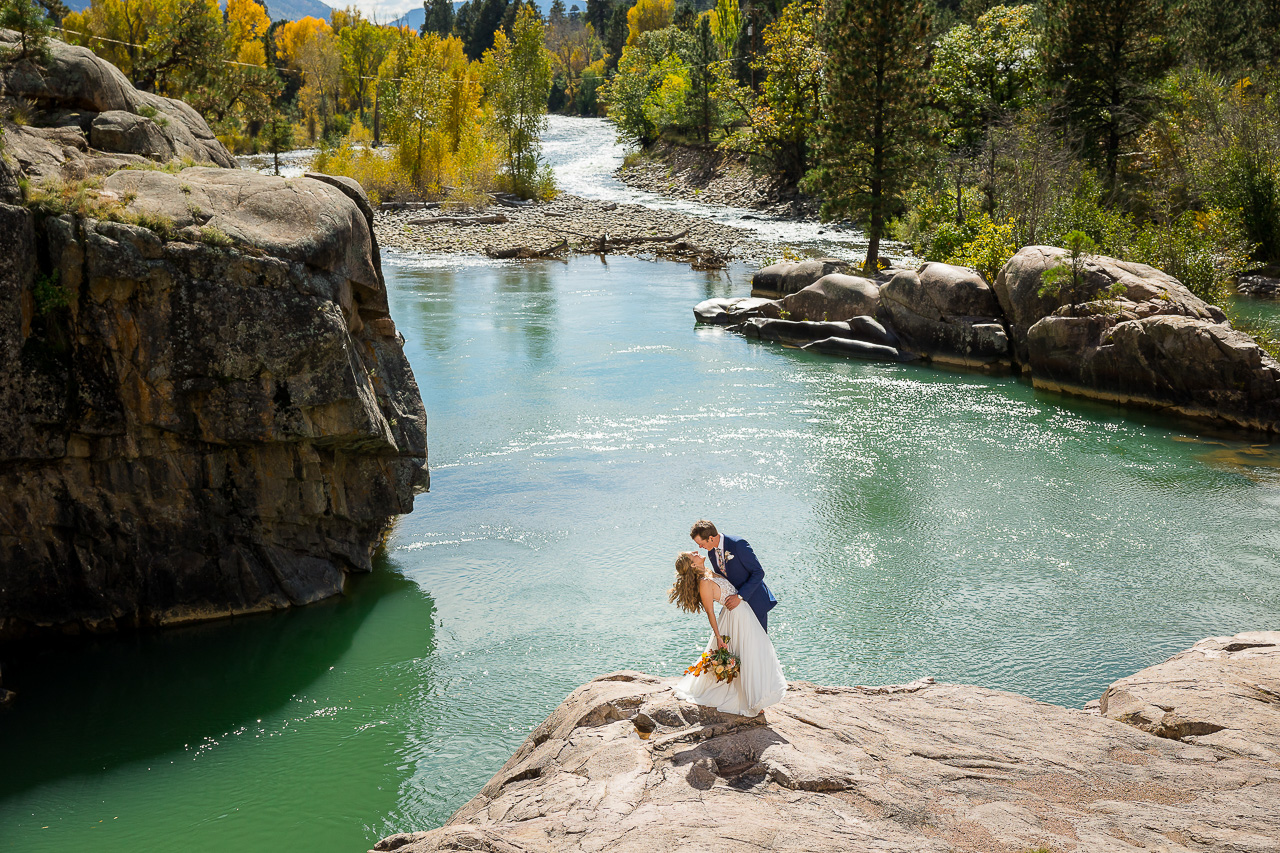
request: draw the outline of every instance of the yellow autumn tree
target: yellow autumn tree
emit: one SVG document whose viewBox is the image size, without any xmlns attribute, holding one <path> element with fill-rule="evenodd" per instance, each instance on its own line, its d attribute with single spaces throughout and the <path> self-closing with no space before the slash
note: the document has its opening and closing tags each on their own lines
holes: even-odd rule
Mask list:
<svg viewBox="0 0 1280 853">
<path fill-rule="evenodd" d="M 266 62 L 264 38 L 271 23 L 264 7 L 256 0 L 227 0 L 226 15 L 230 51 L 234 54 L 236 61 L 257 66 L 265 66 Z"/>
<path fill-rule="evenodd" d="M 299 59 L 306 44 L 318 34 L 332 34 L 332 29 L 326 21 L 309 16 L 286 23 L 276 32 L 276 45 L 277 57 L 296 70 L 301 70 Z"/>
<path fill-rule="evenodd" d="M 302 73 L 304 83 L 298 94 L 298 102 L 311 142 L 326 132 L 337 106 L 336 100 L 341 80 L 341 55 L 331 27 L 327 22 L 309 16 L 281 26 L 276 35 L 277 56 L 292 69 Z"/>
<path fill-rule="evenodd" d="M 633 45 L 642 33 L 662 29 L 671 25 L 674 18 L 675 4 L 674 0 L 640 0 L 627 12 L 628 34 L 627 45 Z"/>
</svg>

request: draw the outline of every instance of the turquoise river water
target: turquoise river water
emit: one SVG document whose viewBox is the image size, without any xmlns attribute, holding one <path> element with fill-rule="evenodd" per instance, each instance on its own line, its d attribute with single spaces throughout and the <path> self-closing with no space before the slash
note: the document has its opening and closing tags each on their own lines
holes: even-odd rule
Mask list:
<svg viewBox="0 0 1280 853">
<path fill-rule="evenodd" d="M 391 256 L 386 267 L 392 307 L 427 406 L 433 487 L 398 524 L 373 574 L 352 578 L 345 598 L 293 612 L 117 638 L 5 661 L 5 684 L 21 691 L 16 707 L 0 715 L 0 851 L 299 851 L 359 853 L 385 834 L 436 827 L 469 799 L 567 693 L 595 675 L 626 667 L 674 676 L 697 656 L 706 624 L 666 604 L 673 560 L 699 516 L 750 539 L 781 602 L 769 623 L 790 678 L 840 684 L 893 683 L 924 676 L 1016 691 L 1049 702 L 1079 707 L 1115 680 L 1208 636 L 1277 626 L 1280 593 L 1280 450 L 1078 400 L 1041 395 L 1019 380 L 830 359 L 695 326 L 690 308 L 706 297 L 746 294 L 749 270 L 702 274 L 677 265 L 622 258 L 528 265 Z"/>
</svg>

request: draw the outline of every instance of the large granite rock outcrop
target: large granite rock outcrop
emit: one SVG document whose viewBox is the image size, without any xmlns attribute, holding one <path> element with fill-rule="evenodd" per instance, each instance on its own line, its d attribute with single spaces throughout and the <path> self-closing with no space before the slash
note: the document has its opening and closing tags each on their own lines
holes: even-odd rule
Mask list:
<svg viewBox="0 0 1280 853">
<path fill-rule="evenodd" d="M 1009 365 L 1011 353 L 1000 307 L 993 291 L 975 270 L 941 263 L 925 263 L 918 271 L 900 270 L 880 290 L 881 316 L 902 340 L 905 348 L 939 363 L 967 367 L 984 367 L 996 364 Z"/>
<path fill-rule="evenodd" d="M 1269 432 L 1280 431 L 1280 365 L 1247 335 L 1231 328 L 1221 310 L 1196 297 L 1172 276 L 1145 265 L 1093 255 L 1084 262 L 1088 293 L 1116 291 L 1117 295 L 1080 304 L 1064 304 L 1066 297 L 1038 296 L 1042 273 L 1062 260 L 1063 250 L 1031 246 L 1020 251 L 1002 270 L 994 288 L 1010 320 L 1019 360 L 1038 388 L 1152 408 L 1247 429 Z"/>
<path fill-rule="evenodd" d="M 176 160 L 236 168 L 234 159 L 214 136 L 204 119 L 190 106 L 178 100 L 136 90 L 118 68 L 84 48 L 49 39 L 49 59 L 38 64 L 30 60 L 0 63 L 0 99 L 18 100 L 34 107 L 36 113 L 28 126 L 4 123 L 5 150 L 18 172 L 34 185 L 57 180 L 76 180 L 128 166 Z M 0 174 L 0 201 L 15 203 L 20 199 L 15 187 L 9 188 Z M 0 29 L 0 51 L 19 40 L 15 32 Z"/>
<path fill-rule="evenodd" d="M 485 787 L 441 829 L 386 837 L 374 849 L 407 853 L 452 850 L 517 851 L 663 851 L 674 850 L 920 853 L 1018 853 L 1038 849 L 1106 853 L 1213 851 L 1217 853 L 1274 853 L 1280 833 L 1280 761 L 1243 748 L 1162 738 L 1117 721 L 995 690 L 922 681 L 896 688 L 823 687 L 795 682 L 786 700 L 757 719 L 740 718 L 676 701 L 669 689 L 674 680 L 621 671 L 576 689 L 534 732 Z M 1280 703 L 1258 702 L 1251 718 L 1275 730 Z M 656 729 L 649 741 L 638 739 L 635 722 Z M 1255 726 L 1246 726 L 1239 735 L 1250 740 Z"/>
<path fill-rule="evenodd" d="M 87 50 L 50 41 L 50 60 L 0 65 L 0 96 L 35 104 L 29 126 L 5 125 L 6 157 L 0 172 L 0 200 L 22 198 L 17 186 L 99 176 L 79 187 L 78 215 L 53 215 L 62 208 L 0 206 L 0 244 L 12 253 L 0 269 L 0 525 L 0 642 L 32 634 L 164 625 L 308 603 L 340 592 L 347 572 L 364 571 L 392 516 L 411 511 L 415 494 L 428 488 L 425 411 L 389 310 L 368 200 L 356 182 L 325 176 L 287 180 L 221 168 L 180 168 L 188 160 L 235 167 L 196 111 L 180 102 L 136 91 L 119 71 Z"/>
<path fill-rule="evenodd" d="M 1119 283 L 1124 293 L 1105 305 L 1091 303 L 1090 313 L 1107 313 L 1120 319 L 1133 319 L 1154 316 L 1184 316 L 1215 323 L 1226 322 L 1222 311 L 1198 298 L 1174 277 L 1147 265 L 1122 261 L 1102 256 L 1089 256 L 1084 263 L 1084 287 L 1093 292 L 1102 292 Z M 1067 259 L 1067 252 L 1060 248 L 1044 246 L 1028 246 L 1017 252 L 1000 271 L 992 288 L 1009 326 L 1017 360 L 1027 372 L 1033 371 L 1029 350 L 1029 331 L 1034 324 L 1062 309 L 1069 313 L 1073 310 L 1065 290 L 1058 295 L 1039 295 L 1042 273 Z"/>
<path fill-rule="evenodd" d="M 373 551 L 392 515 L 410 512 L 414 495 L 427 487 L 425 412 L 388 307 L 365 201 L 357 188 L 307 178 L 287 180 L 232 170 L 193 168 L 181 172 L 123 171 L 106 178 L 99 198 L 123 221 L 35 216 L 27 209 L 0 205 L 0 242 L 15 247 L 14 262 L 0 269 L 0 495 L 0 641 L 42 631 L 163 625 L 307 603 L 341 592 L 346 572 L 369 570 Z"/>
</svg>

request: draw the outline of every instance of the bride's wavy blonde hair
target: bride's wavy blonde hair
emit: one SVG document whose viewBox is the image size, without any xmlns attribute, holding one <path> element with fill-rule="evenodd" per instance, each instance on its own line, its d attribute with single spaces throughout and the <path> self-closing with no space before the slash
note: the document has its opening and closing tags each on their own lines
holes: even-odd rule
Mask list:
<svg viewBox="0 0 1280 853">
<path fill-rule="evenodd" d="M 681 552 L 675 560 L 676 580 L 668 593 L 669 601 L 674 603 L 683 610 L 692 613 L 697 613 L 703 609 L 699 590 L 700 582 L 704 576 L 703 571 L 695 566 L 692 560 L 695 552 Z"/>
</svg>

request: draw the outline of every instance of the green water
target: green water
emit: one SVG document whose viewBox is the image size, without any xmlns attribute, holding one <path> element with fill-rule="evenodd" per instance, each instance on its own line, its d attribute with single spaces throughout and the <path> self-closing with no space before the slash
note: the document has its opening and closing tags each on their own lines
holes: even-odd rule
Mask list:
<svg viewBox="0 0 1280 853">
<path fill-rule="evenodd" d="M 476 792 L 534 726 L 575 686 L 597 674 L 624 667 L 675 675 L 693 658 L 706 627 L 665 603 L 674 554 L 689 545 L 687 527 L 702 515 L 751 540 L 780 602 L 770 629 L 790 677 L 829 683 L 888 683 L 923 676 L 1008 689 L 1077 707 L 1115 680 L 1210 635 L 1277 626 L 1280 603 L 1280 451 L 1208 436 L 1180 424 L 1035 392 L 1018 380 L 828 359 L 693 325 L 690 307 L 705 297 L 746 293 L 746 272 L 726 277 L 631 259 L 506 266 L 398 259 L 387 269 L 393 307 L 429 411 L 433 488 L 399 524 L 373 575 L 353 579 L 348 597 L 300 611 L 127 638 L 5 661 L 5 683 L 21 691 L 19 705 L 0 717 L 0 850 L 53 851 L 72 845 L 98 851 L 363 851 L 384 834 L 436 827 Z"/>
</svg>

